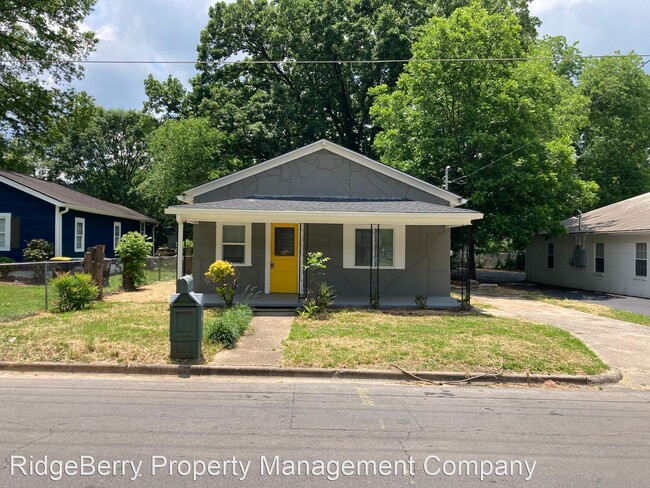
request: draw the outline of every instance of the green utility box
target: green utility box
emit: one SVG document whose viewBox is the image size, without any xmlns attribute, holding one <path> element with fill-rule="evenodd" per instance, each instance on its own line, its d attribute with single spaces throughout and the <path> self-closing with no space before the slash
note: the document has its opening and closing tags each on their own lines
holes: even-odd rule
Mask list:
<svg viewBox="0 0 650 488">
<path fill-rule="evenodd" d="M 193 277 L 186 275 L 176 281 L 176 294 L 171 296 L 170 311 L 170 328 L 171 360 L 192 360 L 199 361 L 202 355 L 201 348 L 203 333 L 203 294 L 193 292 Z"/>
</svg>

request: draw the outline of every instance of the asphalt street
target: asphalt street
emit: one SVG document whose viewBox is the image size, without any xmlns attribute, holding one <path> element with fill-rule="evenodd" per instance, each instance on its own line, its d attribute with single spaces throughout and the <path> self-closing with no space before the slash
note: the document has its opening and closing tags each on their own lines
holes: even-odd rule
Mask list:
<svg viewBox="0 0 650 488">
<path fill-rule="evenodd" d="M 0 375 L 0 482 L 0 487 L 114 487 L 137 486 L 184 487 L 226 486 L 259 487 L 336 486 L 342 487 L 457 486 L 598 487 L 645 487 L 650 479 L 650 391 L 465 386 L 453 387 L 366 382 L 157 378 L 138 379 L 12 375 Z"/>
</svg>

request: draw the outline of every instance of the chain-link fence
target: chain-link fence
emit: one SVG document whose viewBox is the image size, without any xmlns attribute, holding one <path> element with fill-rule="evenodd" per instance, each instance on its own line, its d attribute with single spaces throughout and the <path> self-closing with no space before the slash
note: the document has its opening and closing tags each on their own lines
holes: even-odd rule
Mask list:
<svg viewBox="0 0 650 488">
<path fill-rule="evenodd" d="M 79 260 L 0 264 L 0 321 L 7 320 L 37 312 L 49 308 L 55 297 L 50 282 L 52 278 L 61 273 L 84 273 L 83 260 Z M 174 280 L 176 276 L 176 257 L 148 257 L 145 273 L 146 284 L 162 281 Z M 120 291 L 122 284 L 122 267 L 117 259 L 104 259 L 104 295 Z"/>
</svg>

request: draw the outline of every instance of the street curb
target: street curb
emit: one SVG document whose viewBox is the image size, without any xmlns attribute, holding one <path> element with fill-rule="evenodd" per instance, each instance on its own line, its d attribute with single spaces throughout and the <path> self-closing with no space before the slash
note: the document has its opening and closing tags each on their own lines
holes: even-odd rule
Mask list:
<svg viewBox="0 0 650 488">
<path fill-rule="evenodd" d="M 182 377 L 197 376 L 229 376 L 307 378 L 343 379 L 402 380 L 416 381 L 421 380 L 440 383 L 497 383 L 520 384 L 540 384 L 550 381 L 560 383 L 580 385 L 600 385 L 619 382 L 622 378 L 621 372 L 616 367 L 600 375 L 541 375 L 508 373 L 500 374 L 487 374 L 483 373 L 469 374 L 457 372 L 426 372 L 406 373 L 390 370 L 303 368 L 290 368 L 255 366 L 247 367 L 180 364 L 182 365 L 164 364 L 115 364 L 99 363 L 89 364 L 38 362 L 29 363 L 9 362 L 0 362 L 0 371 L 74 373 L 143 375 L 173 375 Z"/>
</svg>

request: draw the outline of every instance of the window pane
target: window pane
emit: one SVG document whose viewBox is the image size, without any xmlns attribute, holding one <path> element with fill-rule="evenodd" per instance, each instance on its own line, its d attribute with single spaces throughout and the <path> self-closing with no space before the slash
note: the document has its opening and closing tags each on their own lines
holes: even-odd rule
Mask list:
<svg viewBox="0 0 650 488">
<path fill-rule="evenodd" d="M 223 225 L 223 242 L 228 243 L 245 243 L 245 226 L 239 225 Z"/>
<path fill-rule="evenodd" d="M 119 238 L 120 237 L 120 233 L 121 229 L 120 226 L 116 226 L 118 225 L 114 226 L 114 236 Z"/>
<path fill-rule="evenodd" d="M 81 249 L 82 247 L 82 236 L 76 236 L 75 244 L 75 248 L 77 249 Z"/>
<path fill-rule="evenodd" d="M 6 234 L 7 220 L 5 217 L 1 217 L 3 218 L 0 218 L 0 247 L 6 247 Z"/>
<path fill-rule="evenodd" d="M 81 222 L 77 222 L 76 225 L 76 233 L 77 235 L 81 235 L 83 232 L 83 223 Z"/>
<path fill-rule="evenodd" d="M 274 246 L 274 256 L 295 256 L 295 228 L 289 228 L 275 227 Z"/>
<path fill-rule="evenodd" d="M 596 257 L 599 258 L 604 258 L 604 243 L 597 243 L 596 246 Z"/>
<path fill-rule="evenodd" d="M 636 276 L 643 277 L 647 277 L 647 260 L 645 260 L 637 259 L 636 261 L 635 272 Z"/>
<path fill-rule="evenodd" d="M 636 258 L 639 259 L 647 259 L 647 243 L 637 243 L 636 246 Z"/>
<path fill-rule="evenodd" d="M 372 251 L 371 246 L 372 242 L 372 231 L 369 229 L 355 229 L 355 266 L 370 266 L 371 262 Z"/>
<path fill-rule="evenodd" d="M 393 267 L 393 229 L 379 229 L 378 234 L 379 247 L 378 252 L 378 262 L 379 266 Z"/>
<path fill-rule="evenodd" d="M 223 247 L 223 259 L 232 263 L 240 264 L 244 264 L 245 246 L 243 245 L 228 245 L 224 244 Z"/>
</svg>

